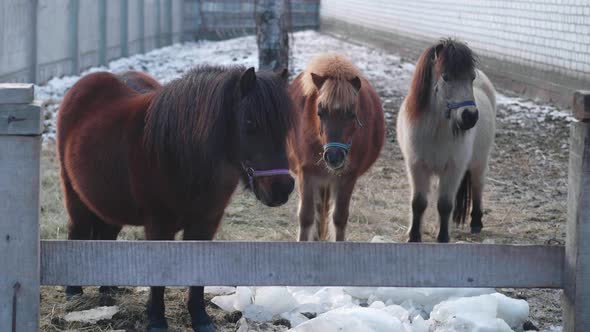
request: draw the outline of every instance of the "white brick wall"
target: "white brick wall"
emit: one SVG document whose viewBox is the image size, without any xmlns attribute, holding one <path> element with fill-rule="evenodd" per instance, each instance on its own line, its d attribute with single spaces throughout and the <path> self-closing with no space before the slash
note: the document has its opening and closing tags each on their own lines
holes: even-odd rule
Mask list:
<svg viewBox="0 0 590 332">
<path fill-rule="evenodd" d="M 332 18 L 373 29 L 425 40 L 435 40 L 444 36 L 456 37 L 468 43 L 476 52 L 502 60 L 539 68 L 582 80 L 590 80 L 590 0 L 391 0 L 322 0 L 320 10 L 321 18 Z"/>
</svg>

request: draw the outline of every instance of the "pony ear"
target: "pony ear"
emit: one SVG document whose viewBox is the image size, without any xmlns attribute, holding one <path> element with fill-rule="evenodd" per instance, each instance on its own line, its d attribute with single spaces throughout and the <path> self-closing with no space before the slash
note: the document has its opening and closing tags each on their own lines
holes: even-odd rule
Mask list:
<svg viewBox="0 0 590 332">
<path fill-rule="evenodd" d="M 357 92 L 359 92 L 361 88 L 361 81 L 359 77 L 357 76 L 350 80 L 349 81 L 353 87 Z"/>
<path fill-rule="evenodd" d="M 317 89 L 320 90 L 323 85 L 327 79 L 327 77 L 325 77 L 312 73 L 311 74 L 312 80 Z"/>
<path fill-rule="evenodd" d="M 254 67 L 250 67 L 243 73 L 242 73 L 240 81 L 240 87 L 241 95 L 244 96 L 250 92 L 254 87 L 256 82 L 256 76 Z"/>
<path fill-rule="evenodd" d="M 444 49 L 444 45 L 441 43 L 439 43 L 439 44 L 435 46 L 433 54 L 433 60 L 437 60 L 441 51 Z"/>
<path fill-rule="evenodd" d="M 286 82 L 288 81 L 289 76 L 289 72 L 287 68 L 283 68 L 282 71 L 280 68 L 277 72 L 278 76 Z"/>
</svg>

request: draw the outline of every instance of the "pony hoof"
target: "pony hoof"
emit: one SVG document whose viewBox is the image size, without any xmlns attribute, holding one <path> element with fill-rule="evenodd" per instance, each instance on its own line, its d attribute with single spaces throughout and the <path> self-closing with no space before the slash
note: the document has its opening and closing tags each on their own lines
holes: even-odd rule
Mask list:
<svg viewBox="0 0 590 332">
<path fill-rule="evenodd" d="M 157 320 L 150 321 L 147 327 L 147 332 L 168 332 L 168 325 L 165 319 L 155 319 Z"/>
<path fill-rule="evenodd" d="M 412 242 L 417 243 L 422 242 L 421 240 L 421 236 L 409 236 L 408 240 L 406 241 L 409 243 L 414 243 Z"/>
<path fill-rule="evenodd" d="M 117 286 L 102 286 L 100 287 L 99 288 L 99 292 L 102 294 L 112 295 L 125 293 L 126 291 L 126 289 L 125 288 L 121 288 Z"/>
<path fill-rule="evenodd" d="M 82 287 L 78 286 L 67 286 L 65 290 L 66 301 L 67 300 L 71 300 L 83 294 L 83 290 Z"/>
<path fill-rule="evenodd" d="M 450 239 L 448 235 L 440 235 L 437 237 L 437 241 L 440 243 L 449 243 Z"/>
<path fill-rule="evenodd" d="M 481 231 L 483 227 L 484 226 L 471 226 L 471 234 L 479 234 Z"/>
<path fill-rule="evenodd" d="M 168 328 L 158 327 L 148 327 L 147 330 L 147 332 L 168 332 Z"/>
<path fill-rule="evenodd" d="M 196 332 L 215 332 L 216 330 L 213 324 L 211 323 L 206 323 L 208 324 L 204 324 L 193 326 L 193 331 Z"/>
</svg>

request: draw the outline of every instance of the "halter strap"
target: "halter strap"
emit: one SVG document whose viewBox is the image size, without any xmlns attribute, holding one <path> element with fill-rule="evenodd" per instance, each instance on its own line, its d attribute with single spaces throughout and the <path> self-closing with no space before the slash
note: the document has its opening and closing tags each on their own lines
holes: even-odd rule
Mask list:
<svg viewBox="0 0 590 332">
<path fill-rule="evenodd" d="M 288 175 L 290 174 L 289 169 L 279 169 L 259 170 L 255 170 L 254 168 L 247 166 L 245 162 L 241 163 L 243 169 L 246 173 L 248 177 L 250 188 L 253 188 L 253 182 L 255 178 L 259 177 L 279 175 Z"/>
<path fill-rule="evenodd" d="M 450 109 L 454 109 L 466 106 L 476 106 L 475 102 L 472 100 L 467 100 L 457 103 L 447 103 L 447 108 Z"/>
<path fill-rule="evenodd" d="M 466 100 L 461 102 L 455 103 L 447 103 L 447 107 L 446 114 L 445 114 L 447 118 L 450 118 L 450 114 L 453 109 L 457 109 L 461 107 L 470 106 L 477 106 L 473 100 Z"/>
<path fill-rule="evenodd" d="M 326 150 L 330 148 L 340 148 L 346 151 L 348 153 L 351 147 L 351 146 L 350 142 L 349 144 L 336 142 L 329 142 L 323 146 L 323 149 Z"/>
</svg>

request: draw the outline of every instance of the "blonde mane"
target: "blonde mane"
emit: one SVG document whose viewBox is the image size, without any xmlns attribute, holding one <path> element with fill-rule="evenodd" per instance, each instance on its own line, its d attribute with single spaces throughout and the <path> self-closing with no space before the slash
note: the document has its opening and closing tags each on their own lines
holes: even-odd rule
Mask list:
<svg viewBox="0 0 590 332">
<path fill-rule="evenodd" d="M 364 80 L 358 68 L 342 55 L 331 53 L 326 53 L 315 57 L 309 63 L 302 77 L 301 82 L 304 96 L 310 96 L 314 93 L 318 92 L 318 103 L 323 106 L 329 109 L 337 105 L 343 107 L 353 105 L 356 101 L 358 93 L 349 81 L 357 77 L 363 81 Z M 312 79 L 311 73 L 327 78 L 319 91 L 318 90 Z"/>
</svg>

